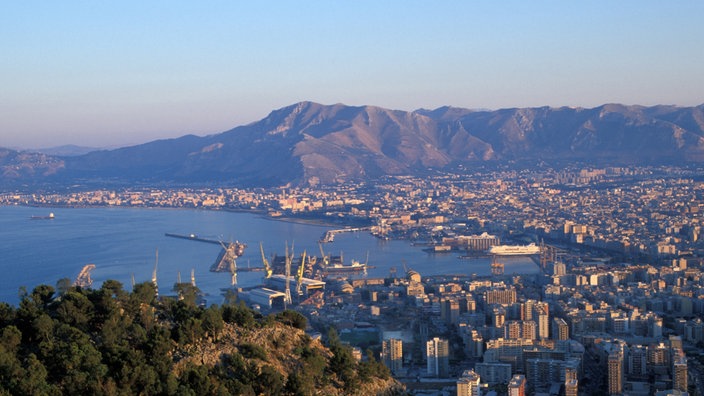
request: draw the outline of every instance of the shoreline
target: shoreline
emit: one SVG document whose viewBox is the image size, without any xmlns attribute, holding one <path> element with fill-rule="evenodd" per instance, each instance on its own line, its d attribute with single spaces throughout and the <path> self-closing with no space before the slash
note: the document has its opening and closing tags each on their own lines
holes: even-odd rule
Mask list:
<svg viewBox="0 0 704 396">
<path fill-rule="evenodd" d="M 301 218 L 289 216 L 280 216 L 274 217 L 268 215 L 268 211 L 260 209 L 226 208 L 208 208 L 186 207 L 158 206 L 126 206 L 122 205 L 118 206 L 112 205 L 65 205 L 21 204 L 15 204 L 11 205 L 0 205 L 1 206 L 19 206 L 31 208 L 45 208 L 68 209 L 92 209 L 101 208 L 105 209 L 109 208 L 122 209 L 161 209 L 174 210 L 217 211 L 237 213 L 246 213 L 256 215 L 265 220 L 286 222 L 324 227 L 332 229 L 350 227 L 354 227 L 356 224 L 331 222 L 321 219 Z"/>
</svg>

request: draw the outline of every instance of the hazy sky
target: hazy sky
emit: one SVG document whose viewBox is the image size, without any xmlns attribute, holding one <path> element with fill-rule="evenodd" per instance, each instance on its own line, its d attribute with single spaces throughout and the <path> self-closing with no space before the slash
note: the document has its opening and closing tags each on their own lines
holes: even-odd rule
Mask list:
<svg viewBox="0 0 704 396">
<path fill-rule="evenodd" d="M 688 1 L 396 1 L 32 1 L 25 0 L 0 2 L 0 147 L 46 147 L 64 144 L 99 146 L 135 144 L 159 138 L 216 133 L 263 118 L 272 110 L 306 99 L 324 104 L 375 105 L 393 109 L 410 110 L 448 105 L 471 108 L 496 108 L 538 106 L 571 106 L 594 107 L 604 103 L 697 105 L 704 102 L 704 1 Z"/>
</svg>

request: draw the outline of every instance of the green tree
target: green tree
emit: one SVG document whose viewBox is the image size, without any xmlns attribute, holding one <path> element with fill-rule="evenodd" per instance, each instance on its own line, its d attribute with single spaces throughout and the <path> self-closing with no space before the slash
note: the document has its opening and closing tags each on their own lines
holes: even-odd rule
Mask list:
<svg viewBox="0 0 704 396">
<path fill-rule="evenodd" d="M 290 310 L 286 310 L 276 314 L 275 317 L 276 320 L 282 323 L 302 330 L 305 330 L 307 326 L 307 321 L 306 317 L 298 312 Z"/>
<path fill-rule="evenodd" d="M 263 394 L 276 396 L 281 395 L 284 389 L 284 385 L 283 376 L 273 367 L 269 365 L 264 365 L 261 369 L 258 377 L 254 384 L 254 391 L 258 394 Z"/>
<path fill-rule="evenodd" d="M 62 278 L 57 281 L 56 285 L 56 289 L 58 292 L 59 296 L 62 296 L 72 289 L 72 283 L 70 279 L 68 278 Z"/>
<path fill-rule="evenodd" d="M 217 340 L 220 333 L 224 327 L 224 323 L 221 310 L 216 306 L 211 306 L 203 312 L 202 319 L 203 331 L 204 329 L 206 337 L 212 337 Z"/>
<path fill-rule="evenodd" d="M 57 319 L 63 323 L 69 324 L 83 330 L 87 330 L 87 327 L 92 318 L 94 313 L 94 309 L 93 305 L 85 295 L 77 291 L 70 291 L 61 298 L 56 309 Z"/>
</svg>

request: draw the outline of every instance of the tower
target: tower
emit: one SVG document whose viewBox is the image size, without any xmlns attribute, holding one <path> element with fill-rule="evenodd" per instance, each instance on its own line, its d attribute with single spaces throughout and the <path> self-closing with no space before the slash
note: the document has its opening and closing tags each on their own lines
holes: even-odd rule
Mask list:
<svg viewBox="0 0 704 396">
<path fill-rule="evenodd" d="M 449 375 L 449 344 L 448 340 L 443 339 L 436 337 L 426 342 L 427 366 L 428 375 L 445 378 Z"/>
<path fill-rule="evenodd" d="M 565 367 L 565 396 L 578 396 L 578 379 L 577 370 L 571 367 Z"/>
<path fill-rule="evenodd" d="M 569 327 L 565 320 L 561 318 L 553 318 L 552 335 L 552 340 L 565 340 L 569 339 Z"/>
<path fill-rule="evenodd" d="M 672 378 L 673 376 L 673 389 L 678 390 L 683 392 L 687 392 L 688 384 L 687 358 L 683 355 L 680 355 L 674 359 L 672 372 L 673 371 Z"/>
<path fill-rule="evenodd" d="M 620 352 L 612 352 L 608 357 L 608 391 L 609 395 L 620 395 L 623 391 L 624 376 L 623 367 L 623 354 Z"/>
<path fill-rule="evenodd" d="M 382 357 L 384 362 L 393 374 L 397 375 L 401 372 L 403 363 L 403 357 L 402 340 L 391 338 L 393 339 L 384 340 L 382 344 Z"/>
</svg>

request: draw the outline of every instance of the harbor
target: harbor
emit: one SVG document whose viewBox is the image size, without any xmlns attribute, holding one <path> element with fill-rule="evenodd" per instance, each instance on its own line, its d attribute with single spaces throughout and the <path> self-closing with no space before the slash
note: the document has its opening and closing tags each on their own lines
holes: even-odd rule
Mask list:
<svg viewBox="0 0 704 396">
<path fill-rule="evenodd" d="M 0 300 L 18 305 L 17 287 L 24 286 L 29 290 L 40 284 L 55 285 L 59 279 L 68 278 L 73 281 L 86 263 L 96 264 L 91 276 L 94 289 L 108 279 L 118 280 L 128 289 L 133 275 L 137 283 L 151 280 L 154 267 L 154 250 L 159 249 L 158 276 L 161 290 L 165 293 L 177 282 L 177 273 L 188 273 L 194 268 L 199 287 L 209 303 L 222 303 L 224 298 L 220 289 L 231 285 L 230 272 L 209 272 L 210 267 L 216 259 L 222 247 L 213 235 L 236 235 L 240 242 L 249 246 L 237 260 L 238 287 L 261 286 L 263 275 L 259 245 L 262 241 L 268 260 L 274 253 L 285 254 L 285 241 L 294 242 L 297 257 L 304 252 L 320 257 L 318 240 L 329 228 L 324 226 L 267 220 L 255 214 L 217 211 L 147 209 L 143 208 L 51 208 L 59 221 L 37 222 L 28 220 L 37 208 L 16 206 L 0 207 L 0 235 L 6 242 L 1 253 L 5 284 L 18 286 L 0 289 Z M 456 254 L 428 254 L 406 241 L 396 240 L 382 241 L 367 232 L 340 233 L 332 244 L 323 244 L 325 255 L 342 256 L 346 265 L 354 259 L 364 263 L 369 252 L 365 278 L 383 278 L 404 265 L 425 275 L 464 274 L 490 275 L 490 259 L 483 258 L 459 260 Z M 536 273 L 538 267 L 528 257 L 506 257 L 505 273 Z M 365 279 L 364 271 L 338 275 L 352 279 Z M 190 234 L 214 242 L 191 243 Z M 165 236 L 166 231 L 172 234 L 186 236 L 186 238 Z M 42 249 L 36 249 L 37 239 L 42 240 Z M 14 263 L 32 264 L 18 266 Z M 292 273 L 298 268 L 293 264 Z"/>
</svg>

